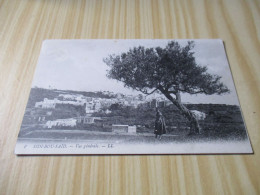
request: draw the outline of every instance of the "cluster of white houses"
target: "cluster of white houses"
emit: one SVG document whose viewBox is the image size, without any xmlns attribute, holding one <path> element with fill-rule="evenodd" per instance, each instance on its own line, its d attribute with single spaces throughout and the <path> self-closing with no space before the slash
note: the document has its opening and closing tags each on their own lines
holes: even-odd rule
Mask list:
<svg viewBox="0 0 260 195">
<path fill-rule="evenodd" d="M 109 108 L 113 104 L 118 103 L 127 106 L 132 106 L 136 108 L 139 104 L 146 104 L 150 106 L 157 106 L 157 101 L 153 100 L 147 100 L 141 95 L 137 96 L 129 95 L 116 94 L 116 95 L 111 92 L 103 92 L 104 96 L 105 95 L 113 96 L 113 98 L 99 98 L 87 97 L 83 95 L 77 94 L 59 94 L 58 98 L 51 99 L 45 98 L 41 101 L 35 103 L 35 108 L 50 109 L 54 109 L 59 104 L 68 105 L 66 104 L 77 106 L 84 106 L 86 115 L 73 118 L 63 119 L 58 119 L 50 121 L 50 120 L 46 122 L 45 127 L 49 129 L 55 127 L 76 127 L 77 123 L 86 124 L 93 124 L 99 117 L 91 117 L 91 114 L 100 111 L 103 107 Z M 133 127 L 129 127 L 129 131 L 127 125 L 112 126 L 112 129 L 116 132 L 118 128 L 124 131 L 128 132 L 132 132 Z M 39 121 L 45 121 L 45 116 L 39 116 Z M 110 109 L 106 109 L 105 112 L 106 114 L 111 113 Z"/>
<path fill-rule="evenodd" d="M 103 108 L 109 108 L 113 104 L 118 103 L 127 106 L 132 106 L 136 108 L 139 105 L 150 107 L 162 107 L 166 106 L 171 103 L 161 98 L 146 99 L 142 96 L 134 96 L 130 95 L 126 96 L 121 94 L 117 94 L 112 97 L 114 98 L 99 98 L 87 97 L 83 95 L 77 94 L 60 94 L 58 98 L 50 99 L 46 98 L 42 101 L 34 103 L 36 108 L 51 109 L 55 108 L 57 104 L 66 104 L 78 106 L 84 106 L 86 115 L 84 116 L 80 116 L 72 118 L 62 119 L 58 119 L 51 121 L 50 120 L 45 123 L 45 128 L 51 129 L 57 127 L 76 127 L 77 123 L 86 124 L 91 124 L 95 123 L 95 120 L 103 120 L 99 117 L 91 117 L 92 113 L 98 112 Z M 136 126 L 123 125 L 117 124 L 112 124 L 112 131 L 116 133 L 136 133 Z M 194 110 L 192 112 L 198 120 L 204 120 L 206 116 L 204 113 Z M 44 116 L 40 118 L 39 117 L 39 121 L 46 121 Z M 111 112 L 109 109 L 105 109 L 107 114 Z M 107 95 L 114 95 L 110 92 L 106 92 Z"/>
<path fill-rule="evenodd" d="M 78 106 L 85 106 L 85 110 L 86 114 L 90 114 L 102 110 L 100 109 L 105 107 L 107 108 L 116 103 L 121 104 L 127 106 L 131 106 L 137 108 L 137 106 L 141 104 L 146 105 L 150 107 L 165 106 L 165 105 L 171 103 L 168 101 L 166 101 L 162 99 L 154 99 L 146 100 L 142 95 L 141 97 L 135 96 L 130 95 L 124 96 L 121 94 L 117 94 L 115 98 L 99 98 L 87 97 L 82 95 L 76 94 L 61 94 L 60 93 L 59 98 L 50 99 L 46 98 L 45 97 L 43 101 L 37 102 L 35 103 L 35 107 L 38 108 L 51 109 L 55 108 L 57 104 L 68 104 Z"/>
</svg>

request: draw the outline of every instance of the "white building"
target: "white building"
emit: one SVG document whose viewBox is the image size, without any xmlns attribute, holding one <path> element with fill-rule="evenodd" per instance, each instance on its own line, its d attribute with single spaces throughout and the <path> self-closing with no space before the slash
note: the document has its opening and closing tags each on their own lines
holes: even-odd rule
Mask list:
<svg viewBox="0 0 260 195">
<path fill-rule="evenodd" d="M 47 99 L 49 98 L 44 98 L 44 100 L 39 102 L 37 102 L 35 103 L 35 107 L 42 108 L 55 108 L 56 105 L 59 100 L 56 98 L 52 99 L 54 100 Z"/>
<path fill-rule="evenodd" d="M 112 132 L 117 133 L 136 133 L 136 126 L 122 125 L 114 125 L 116 124 L 112 125 Z"/>
<path fill-rule="evenodd" d="M 128 126 L 128 133 L 136 133 L 136 126 L 135 125 L 133 126 Z"/>
<path fill-rule="evenodd" d="M 100 100 L 96 99 L 94 99 L 94 100 L 90 102 L 86 102 L 85 110 L 87 114 L 88 114 L 100 111 L 102 107 L 101 102 L 100 104 Z"/>
<path fill-rule="evenodd" d="M 69 104 L 79 106 L 83 106 L 84 104 L 84 102 L 82 101 L 63 101 L 59 100 L 56 98 L 53 99 L 53 100 L 46 98 L 45 97 L 43 101 L 37 102 L 35 103 L 35 107 L 40 108 L 55 108 L 56 104 Z"/>
<path fill-rule="evenodd" d="M 206 118 L 206 114 L 203 112 L 202 112 L 195 110 L 190 110 L 197 120 L 204 120 Z"/>
<path fill-rule="evenodd" d="M 81 117 L 77 117 L 77 121 L 78 123 L 87 124 L 91 124 L 95 123 L 95 119 L 99 119 L 100 121 L 101 117 L 97 117 L 85 116 L 79 116 Z"/>
<path fill-rule="evenodd" d="M 52 121 L 47 121 L 45 125 L 46 125 L 46 127 L 50 129 L 51 128 L 56 126 L 57 127 L 75 127 L 76 125 L 77 120 L 72 118 L 68 118 L 70 119 L 59 119 Z"/>
</svg>

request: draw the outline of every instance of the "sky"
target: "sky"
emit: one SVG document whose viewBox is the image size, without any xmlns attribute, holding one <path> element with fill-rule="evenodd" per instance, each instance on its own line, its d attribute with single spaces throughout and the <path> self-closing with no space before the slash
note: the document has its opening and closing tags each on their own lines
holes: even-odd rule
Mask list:
<svg viewBox="0 0 260 195">
<path fill-rule="evenodd" d="M 156 47 L 165 47 L 170 40 L 164 39 L 157 40 L 155 39 L 151 40 L 145 39 L 147 40 L 45 40 L 43 43 L 40 55 L 34 77 L 32 87 L 36 87 L 57 89 L 81 91 L 111 91 L 116 93 L 133 94 L 137 94 L 141 93 L 124 87 L 123 83 L 110 79 L 108 79 L 106 75 L 109 68 L 103 61 L 103 59 L 111 54 L 119 54 L 127 51 L 135 46 Z M 196 103 L 209 103 L 224 104 L 239 105 L 235 88 L 222 41 L 218 39 L 205 40 L 202 39 L 198 40 L 194 40 L 195 44 L 194 50 L 196 62 L 201 65 L 208 67 L 208 72 L 222 77 L 221 81 L 229 88 L 231 92 L 225 95 L 197 95 L 181 94 L 183 102 Z M 177 40 L 181 46 L 185 46 L 188 40 Z"/>
</svg>

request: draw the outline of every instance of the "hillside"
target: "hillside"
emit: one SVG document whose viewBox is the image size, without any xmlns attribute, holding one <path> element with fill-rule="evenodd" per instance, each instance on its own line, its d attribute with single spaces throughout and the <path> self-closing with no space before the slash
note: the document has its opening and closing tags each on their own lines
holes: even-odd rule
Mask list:
<svg viewBox="0 0 260 195">
<path fill-rule="evenodd" d="M 101 92 L 84 92 L 49 89 L 32 88 L 25 115 L 22 127 L 33 130 L 37 126 L 38 129 L 42 129 L 47 120 L 51 120 L 71 118 L 75 118 L 86 115 L 84 106 L 63 104 L 57 104 L 55 108 L 35 108 L 35 103 L 41 101 L 45 98 L 51 99 L 60 98 L 59 94 L 66 94 L 83 95 L 87 97 L 102 98 L 112 98 L 113 96 L 104 94 Z M 154 129 L 154 124 L 156 111 L 154 106 L 145 106 L 141 104 L 136 107 L 117 104 L 113 104 L 105 108 L 110 111 L 106 113 L 102 108 L 98 111 L 94 112 L 89 116 L 100 118 L 95 120 L 94 124 L 78 124 L 74 127 L 56 127 L 56 129 L 76 129 L 106 132 L 112 132 L 112 124 L 135 125 L 138 133 L 153 133 Z M 246 137 L 246 131 L 243 122 L 242 116 L 239 107 L 234 105 L 216 104 L 186 104 L 186 107 L 191 110 L 196 110 L 206 114 L 206 119 L 199 121 L 203 136 L 214 137 L 227 137 L 231 138 L 234 137 L 242 139 Z M 189 122 L 183 117 L 178 109 L 173 104 L 167 104 L 159 108 L 165 118 L 168 134 L 179 135 L 186 135 L 189 131 Z"/>
</svg>

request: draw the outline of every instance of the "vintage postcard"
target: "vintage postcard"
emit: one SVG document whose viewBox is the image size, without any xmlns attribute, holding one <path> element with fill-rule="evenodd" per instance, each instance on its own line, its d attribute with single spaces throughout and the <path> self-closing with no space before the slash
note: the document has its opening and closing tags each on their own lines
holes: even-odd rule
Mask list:
<svg viewBox="0 0 260 195">
<path fill-rule="evenodd" d="M 19 155 L 60 154 L 209 154 L 232 153 L 253 153 L 252 149 L 244 122 L 222 40 L 139 40 L 47 40 L 43 42 L 42 48 L 35 73 L 29 98 L 18 138 L 15 153 Z"/>
</svg>

